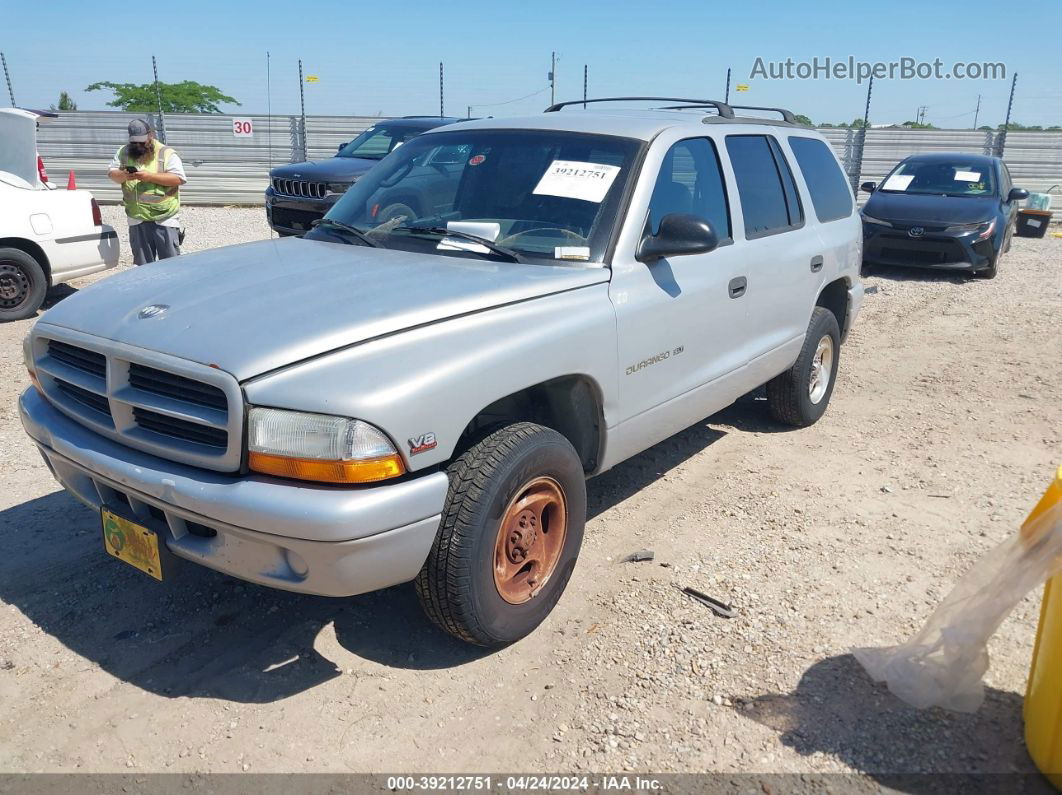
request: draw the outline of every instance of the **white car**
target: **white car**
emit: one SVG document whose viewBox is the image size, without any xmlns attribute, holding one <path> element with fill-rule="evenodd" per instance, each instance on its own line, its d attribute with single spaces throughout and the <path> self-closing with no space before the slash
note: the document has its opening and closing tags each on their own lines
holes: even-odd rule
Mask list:
<svg viewBox="0 0 1062 795">
<path fill-rule="evenodd" d="M 114 228 L 103 223 L 99 207 L 88 190 L 64 190 L 42 181 L 38 166 L 36 132 L 38 122 L 47 120 L 44 115 L 21 109 L 3 108 L 0 112 L 0 322 L 23 319 L 34 315 L 40 309 L 50 286 L 117 266 L 119 256 L 119 242 Z"/>
</svg>

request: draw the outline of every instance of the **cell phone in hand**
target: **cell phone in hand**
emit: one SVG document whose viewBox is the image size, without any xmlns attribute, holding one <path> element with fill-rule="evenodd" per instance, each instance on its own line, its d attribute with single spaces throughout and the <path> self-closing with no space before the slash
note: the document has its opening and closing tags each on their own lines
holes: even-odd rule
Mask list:
<svg viewBox="0 0 1062 795">
<path fill-rule="evenodd" d="M 135 166 L 128 165 L 123 167 L 126 172 L 130 174 L 136 173 L 139 169 Z"/>
</svg>

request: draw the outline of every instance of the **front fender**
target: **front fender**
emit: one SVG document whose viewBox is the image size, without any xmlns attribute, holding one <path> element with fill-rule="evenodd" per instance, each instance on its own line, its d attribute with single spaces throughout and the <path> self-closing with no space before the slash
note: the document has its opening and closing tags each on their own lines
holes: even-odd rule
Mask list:
<svg viewBox="0 0 1062 795">
<path fill-rule="evenodd" d="M 616 392 L 617 355 L 615 318 L 606 282 L 539 298 L 531 299 L 423 326 L 353 346 L 246 382 L 243 387 L 250 404 L 352 417 L 368 421 L 387 433 L 396 444 L 411 472 L 449 461 L 465 427 L 478 412 L 495 401 L 526 388 L 561 376 L 582 375 L 590 379 L 604 398 L 602 408 L 607 428 Z M 438 446 L 412 455 L 411 449 L 428 434 L 434 434 Z"/>
</svg>

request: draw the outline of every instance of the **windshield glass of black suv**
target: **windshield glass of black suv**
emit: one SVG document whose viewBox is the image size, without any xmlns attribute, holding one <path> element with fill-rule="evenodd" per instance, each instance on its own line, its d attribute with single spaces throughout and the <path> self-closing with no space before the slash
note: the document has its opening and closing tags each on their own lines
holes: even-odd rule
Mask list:
<svg viewBox="0 0 1062 795">
<path fill-rule="evenodd" d="M 357 158 L 369 160 L 380 160 L 406 141 L 420 135 L 424 130 L 423 128 L 403 125 L 377 125 L 366 130 L 337 151 L 336 157 Z"/>
<path fill-rule="evenodd" d="M 471 129 L 421 135 L 396 149 L 351 188 L 326 217 L 365 232 L 384 247 L 459 256 L 498 256 L 498 252 L 476 244 L 470 234 L 531 260 L 601 261 L 607 248 L 625 186 L 629 180 L 641 142 L 618 137 L 551 131 Z M 310 233 L 309 237 L 335 239 L 325 227 Z M 446 229 L 454 231 L 454 237 L 446 237 Z"/>
<path fill-rule="evenodd" d="M 960 160 L 943 161 L 938 159 L 924 160 L 913 158 L 901 163 L 883 182 L 880 189 L 887 192 L 957 196 L 986 196 L 995 194 L 995 180 L 990 166 L 983 162 L 972 163 Z"/>
</svg>

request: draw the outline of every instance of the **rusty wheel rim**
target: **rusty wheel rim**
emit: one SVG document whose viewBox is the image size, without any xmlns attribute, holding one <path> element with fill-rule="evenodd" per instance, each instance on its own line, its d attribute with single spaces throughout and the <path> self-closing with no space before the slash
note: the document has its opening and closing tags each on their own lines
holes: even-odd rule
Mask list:
<svg viewBox="0 0 1062 795">
<path fill-rule="evenodd" d="M 557 481 L 548 477 L 539 477 L 521 487 L 507 507 L 502 517 L 496 541 L 493 568 L 495 585 L 500 596 L 509 604 L 523 604 L 535 597 L 547 583 L 557 567 L 565 542 L 567 526 L 567 505 L 563 489 Z"/>
</svg>

